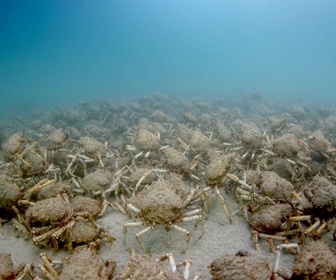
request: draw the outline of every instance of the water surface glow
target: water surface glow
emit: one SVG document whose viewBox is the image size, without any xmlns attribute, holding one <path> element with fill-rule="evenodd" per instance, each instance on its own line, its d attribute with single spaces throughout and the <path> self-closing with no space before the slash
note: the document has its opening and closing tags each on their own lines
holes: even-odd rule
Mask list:
<svg viewBox="0 0 336 280">
<path fill-rule="evenodd" d="M 0 109 L 3 113 L 9 110 L 25 110 L 33 106 L 61 106 L 85 100 L 132 98 L 158 92 L 188 98 L 195 96 L 203 98 L 218 98 L 250 92 L 258 92 L 266 96 L 296 100 L 318 100 L 328 103 L 335 100 L 336 92 L 336 32 L 335 1 L 176 1 L 157 1 L 153 0 L 135 1 L 91 1 L 87 0 L 79 1 L 0 1 L 0 29 L 1 33 L 0 52 L 0 91 L 2 100 Z"/>
</svg>

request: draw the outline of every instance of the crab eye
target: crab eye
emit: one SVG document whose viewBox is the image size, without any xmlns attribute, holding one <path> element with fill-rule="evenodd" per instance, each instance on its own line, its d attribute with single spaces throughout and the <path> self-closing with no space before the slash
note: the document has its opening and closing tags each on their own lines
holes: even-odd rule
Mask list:
<svg viewBox="0 0 336 280">
<path fill-rule="evenodd" d="M 286 217 L 285 217 L 280 220 L 282 221 L 280 221 L 283 226 L 286 225 L 287 219 Z"/>
</svg>

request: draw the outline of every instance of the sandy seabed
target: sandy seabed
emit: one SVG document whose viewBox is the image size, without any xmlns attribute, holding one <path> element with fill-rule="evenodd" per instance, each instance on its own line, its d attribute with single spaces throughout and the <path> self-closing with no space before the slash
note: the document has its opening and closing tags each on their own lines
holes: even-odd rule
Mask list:
<svg viewBox="0 0 336 280">
<path fill-rule="evenodd" d="M 61 155 L 67 149 L 69 154 L 81 153 L 93 160 L 88 164 L 87 172 L 91 173 L 100 168 L 109 170 L 113 177 L 122 166 L 115 167 L 115 159 L 122 158 L 125 165 L 130 166 L 122 176 L 120 186 L 128 186 L 132 170 L 132 160 L 137 169 L 142 165 L 168 170 L 168 172 L 178 172 L 183 169 L 182 174 L 186 184 L 190 184 L 190 173 L 199 178 L 199 190 L 203 190 L 207 183 L 206 170 L 211 161 L 219 155 L 234 153 L 244 170 L 285 174 L 297 193 L 305 199 L 303 191 L 313 180 L 314 176 L 324 176 L 335 189 L 334 164 L 335 152 L 336 118 L 335 109 L 325 105 L 305 106 L 292 105 L 280 106 L 274 102 L 266 101 L 260 96 L 247 96 L 244 102 L 232 101 L 228 102 L 180 101 L 159 95 L 132 101 L 116 103 L 109 101 L 94 104 L 86 103 L 80 104 L 78 108 L 65 108 L 42 114 L 34 113 L 30 116 L 17 116 L 9 122 L 2 124 L 1 138 L 3 145 L 1 171 L 11 175 L 16 181 L 23 196 L 30 189 L 25 185 L 31 177 L 36 181 L 53 178 L 66 181 L 72 178 L 66 171 L 71 159 L 53 154 L 62 149 Z M 191 233 L 191 239 L 188 251 L 184 254 L 180 253 L 186 242 L 183 233 L 172 230 L 166 231 L 163 225 L 156 227 L 141 238 L 155 259 L 168 252 L 173 253 L 176 263 L 181 263 L 187 259 L 192 261 L 191 277 L 201 272 L 202 279 L 211 279 L 209 268 L 211 262 L 224 255 L 235 255 L 239 250 L 247 251 L 254 255 L 267 258 L 272 270 L 275 256 L 264 239 L 260 239 L 260 251 L 256 251 L 252 238 L 251 229 L 244 215 L 234 190 L 238 187 L 239 183 L 228 180 L 221 175 L 226 189 L 218 182 L 220 191 L 225 199 L 227 207 L 233 215 L 230 223 L 214 193 L 210 190 L 209 194 L 212 205 L 205 220 L 205 235 L 199 240 L 200 225 L 195 226 L 195 222 L 177 223 Z M 123 272 L 130 258 L 129 248 L 133 246 L 138 254 L 144 254 L 134 235 L 145 227 L 128 228 L 126 244 L 122 244 L 124 223 L 132 221 L 131 217 L 109 207 L 103 217 L 95 219 L 97 223 L 107 229 L 116 239 L 111 250 L 109 242 L 104 242 L 98 253 L 101 259 L 113 258 L 117 263 L 116 274 Z M 15 269 L 22 263 L 32 262 L 35 266 L 34 273 L 45 279 L 39 269 L 41 252 L 45 252 L 52 260 L 60 260 L 69 253 L 64 247 L 56 252 L 49 247 L 40 248 L 34 245 L 31 238 L 16 237 L 16 231 L 10 221 L 3 224 L 0 230 L 0 251 L 11 254 Z M 38 141 L 39 147 L 33 149 L 45 159 L 45 167 L 33 174 L 22 168 L 22 162 L 16 156 L 34 141 Z M 160 152 L 163 146 L 171 146 L 185 155 L 190 162 L 189 167 L 195 162 L 195 156 L 200 158 L 197 168 L 190 170 L 175 166 Z M 325 219 L 328 224 L 322 235 L 321 240 L 327 243 L 332 251 L 336 249 L 336 243 L 332 238 L 333 222 L 336 206 L 336 201 L 329 206 L 326 218 L 309 207 L 309 212 L 314 218 Z M 284 250 L 281 257 L 280 266 L 291 276 L 295 255 Z M 84 137 L 89 137 L 103 144 L 97 148 L 103 164 L 94 152 L 86 154 Z M 152 138 L 142 141 L 137 139 L 139 129 L 147 130 L 158 139 L 159 145 L 151 149 Z M 22 131 L 21 146 L 14 151 L 6 149 L 11 136 Z M 286 134 L 292 134 L 299 141 L 290 147 L 276 141 Z M 268 168 L 278 159 L 291 161 L 287 171 L 278 167 Z M 278 203 L 291 203 L 300 213 L 304 211 L 296 201 L 273 198 Z M 10 210 L 2 205 L 3 219 L 16 217 Z M 51 164 L 59 168 L 58 174 L 44 173 Z M 80 164 L 76 164 L 75 176 L 84 177 Z M 73 139 L 80 144 L 62 145 L 68 139 Z M 233 173 L 242 179 L 242 169 L 233 169 Z M 108 201 L 115 201 L 114 190 L 108 193 Z M 197 140 L 192 139 L 194 131 L 202 133 Z M 295 243 L 299 242 L 299 236 L 295 236 L 288 241 Z M 148 158 L 138 153 L 152 151 Z M 54 137 L 57 130 L 63 133 L 60 138 Z M 73 182 L 68 182 L 72 189 L 78 188 Z M 20 208 L 21 215 L 25 214 L 26 208 Z M 94 197 L 89 191 L 82 195 Z M 312 237 L 308 236 L 305 242 L 311 242 Z M 307 228 L 310 224 L 304 224 L 303 229 Z M 11 205 L 18 204 L 15 199 Z M 275 241 L 276 246 L 282 242 Z M 102 200 L 97 194 L 96 199 Z M 37 202 L 37 198 L 31 200 Z"/>
<path fill-rule="evenodd" d="M 195 240 L 198 238 L 200 231 L 199 227 L 194 228 L 194 223 L 185 223 L 183 226 L 191 231 L 191 236 L 190 248 L 185 254 L 181 254 L 181 249 L 184 245 L 185 239 L 183 235 L 177 232 L 172 231 L 168 233 L 160 226 L 144 238 L 146 245 L 150 247 L 154 257 L 158 257 L 167 252 L 173 252 L 176 263 L 181 263 L 187 259 L 192 260 L 192 266 L 191 277 L 198 272 L 202 273 L 202 279 L 211 279 L 208 267 L 212 261 L 226 254 L 235 254 L 240 250 L 246 250 L 254 254 L 267 257 L 272 266 L 274 259 L 274 254 L 269 251 L 267 242 L 261 241 L 261 251 L 256 253 L 253 243 L 249 227 L 244 217 L 233 216 L 233 224 L 229 223 L 224 215 L 221 205 L 214 200 L 212 211 L 205 223 L 206 231 L 203 239 Z M 123 236 L 122 230 L 123 224 L 130 221 L 128 217 L 111 210 L 106 213 L 103 218 L 98 220 L 99 224 L 104 225 L 116 238 L 112 251 L 108 243 L 104 244 L 99 253 L 102 259 L 115 258 L 118 262 L 117 270 L 120 272 L 130 259 L 130 253 L 127 248 L 134 246 L 141 255 L 143 253 L 135 239 L 135 235 L 139 229 L 130 229 L 127 238 L 126 244 L 124 246 L 121 241 Z M 10 253 L 16 267 L 21 263 L 33 262 L 37 266 L 43 262 L 38 255 L 42 252 L 46 252 L 53 259 L 59 260 L 68 254 L 66 250 L 59 250 L 57 253 L 50 249 L 40 249 L 32 244 L 33 241 L 15 237 L 14 229 L 8 222 L 0 229 L 0 244 L 1 252 L 6 252 Z M 289 272 L 294 259 L 293 255 L 285 253 L 280 262 Z M 228 207 L 236 207 L 236 203 L 227 198 Z"/>
</svg>

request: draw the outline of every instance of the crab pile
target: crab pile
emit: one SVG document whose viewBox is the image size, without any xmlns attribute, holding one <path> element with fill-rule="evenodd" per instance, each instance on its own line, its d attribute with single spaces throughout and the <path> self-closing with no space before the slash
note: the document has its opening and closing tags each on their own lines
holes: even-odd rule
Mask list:
<svg viewBox="0 0 336 280">
<path fill-rule="evenodd" d="M 26 116 L 27 123 L 8 122 L 3 124 L 0 169 L 0 222 L 4 228 L 11 226 L 18 237 L 27 240 L 39 248 L 42 262 L 39 266 L 29 262 L 15 269 L 7 252 L 1 252 L 0 276 L 4 279 L 18 278 L 67 279 L 184 279 L 203 277 L 197 271 L 191 272 L 190 268 L 192 261 L 207 279 L 242 279 L 248 273 L 252 279 L 336 279 L 336 265 L 322 256 L 335 259 L 336 167 L 335 163 L 336 145 L 336 110 L 325 106 L 282 106 L 261 100 L 249 100 L 252 105 L 248 108 L 245 102 L 232 101 L 206 102 L 198 100 L 184 101 L 159 95 L 124 102 L 103 101 L 96 104 L 82 103 L 76 108 L 65 108 L 46 113 L 38 112 L 33 116 Z M 197 257 L 187 254 L 199 245 L 206 255 L 207 234 L 215 215 L 221 225 L 232 227 L 241 220 L 250 230 L 244 250 L 256 249 L 252 253 L 224 254 L 225 249 L 218 249 L 217 257 L 206 263 L 199 263 Z M 130 245 L 146 255 L 132 254 L 131 261 L 119 260 L 114 247 L 126 250 Z M 174 250 L 174 254 L 186 253 L 191 260 L 183 261 L 187 268 L 184 273 L 171 257 L 170 250 Z M 99 250 L 108 246 L 111 258 L 103 263 L 99 257 Z M 281 269 L 282 259 L 289 255 L 295 257 L 285 272 Z M 59 252 L 65 256 L 57 262 L 48 256 L 50 249 L 55 256 Z M 88 275 L 75 275 L 81 266 L 91 269 Z M 103 222 L 116 220 L 124 221 L 108 226 Z M 314 268 L 304 266 L 307 259 L 314 262 Z M 160 261 L 169 259 L 170 268 Z M 274 256 L 274 261 L 269 261 L 269 256 Z"/>
</svg>

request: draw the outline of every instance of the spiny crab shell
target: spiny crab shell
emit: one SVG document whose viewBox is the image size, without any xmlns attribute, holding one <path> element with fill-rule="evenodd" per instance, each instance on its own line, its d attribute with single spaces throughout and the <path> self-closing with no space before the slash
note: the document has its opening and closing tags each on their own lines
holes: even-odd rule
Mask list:
<svg viewBox="0 0 336 280">
<path fill-rule="evenodd" d="M 78 195 L 80 196 L 76 196 L 70 200 L 73 208 L 74 212 L 78 213 L 79 212 L 86 213 L 90 215 L 95 218 L 96 217 L 100 214 L 102 210 L 102 206 L 100 202 L 98 200 L 88 197 L 82 196 Z"/>
<path fill-rule="evenodd" d="M 280 230 L 283 224 L 289 217 L 293 211 L 291 205 L 287 204 L 277 204 L 273 205 L 266 205 L 262 206 L 255 212 L 250 216 L 249 222 L 252 227 L 258 231 L 265 233 L 271 233 Z"/>
<path fill-rule="evenodd" d="M 62 144 L 65 140 L 67 136 L 65 134 L 62 128 L 60 128 L 55 130 L 47 137 L 46 142 L 46 148 L 50 150 L 52 149 L 56 149 L 62 145 Z"/>
<path fill-rule="evenodd" d="M 11 176 L 4 171 L 0 171 L 0 217 L 1 217 L 5 214 L 6 214 L 11 211 L 11 207 L 19 200 L 22 195 L 19 187 Z"/>
<path fill-rule="evenodd" d="M 7 253 L 0 253 L 0 279 L 14 279 L 15 277 L 15 271 L 13 267 L 13 262 L 11 258 L 11 255 Z"/>
<path fill-rule="evenodd" d="M 172 147 L 168 147 L 162 150 L 165 156 L 165 164 L 171 171 L 176 172 L 183 174 L 189 171 L 190 167 L 190 163 L 188 159 L 184 154 Z"/>
<path fill-rule="evenodd" d="M 267 259 L 257 256 L 253 256 L 249 254 L 245 256 L 240 256 L 226 255 L 213 261 L 209 267 L 212 275 L 212 279 L 220 280 L 228 279 L 232 280 L 245 279 L 254 279 L 267 280 L 271 279 L 272 273 L 269 266 Z"/>
<path fill-rule="evenodd" d="M 336 255 L 329 247 L 326 243 L 319 241 L 312 241 L 304 246 L 301 253 L 297 257 L 293 266 L 293 279 L 335 279 L 336 271 Z"/>
<path fill-rule="evenodd" d="M 178 219 L 182 214 L 183 202 L 182 198 L 178 195 L 173 187 L 169 181 L 160 180 L 153 183 L 147 188 L 139 192 L 136 196 L 136 200 L 131 203 L 141 211 L 140 215 L 146 220 L 154 223 L 163 224 Z"/>
<path fill-rule="evenodd" d="M 119 280 L 149 280 L 183 280 L 185 279 L 182 274 L 176 271 L 174 272 L 163 266 L 163 264 L 157 261 L 153 257 L 147 256 L 137 255 L 133 256 L 122 274 L 119 275 L 114 279 Z"/>
<path fill-rule="evenodd" d="M 104 144 L 88 136 L 86 136 L 80 138 L 79 142 L 83 148 L 84 152 L 84 154 L 90 157 L 94 157 L 98 155 L 97 154 L 103 155 L 106 151 Z"/>
<path fill-rule="evenodd" d="M 71 237 L 71 242 L 75 243 L 76 244 L 88 244 L 95 241 L 99 238 L 99 229 L 93 222 L 82 219 L 78 219 L 72 228 Z"/>
<path fill-rule="evenodd" d="M 151 172 L 152 168 L 153 167 L 145 165 L 140 167 L 139 167 L 135 170 L 133 172 L 130 176 L 128 183 L 133 187 L 136 187 L 140 179 L 141 184 L 144 185 L 150 184 L 157 179 L 157 174 L 156 176 L 155 172 Z M 145 176 L 144 178 L 142 177 Z"/>
<path fill-rule="evenodd" d="M 48 279 L 55 279 L 64 280 L 75 279 L 79 280 L 83 279 L 88 280 L 105 280 L 112 279 L 116 265 L 115 261 L 112 259 L 102 263 L 100 258 L 97 254 L 95 250 L 85 246 L 77 247 L 72 254 L 62 260 L 62 267 L 61 271 L 56 270 L 52 264 L 51 260 L 44 254 L 41 254 L 41 257 L 45 263 L 41 266 L 44 267 L 44 272 Z"/>
<path fill-rule="evenodd" d="M 316 214 L 321 217 L 326 218 L 330 218 L 334 217 L 336 210 L 336 185 L 324 177 L 318 175 L 314 177 L 310 187 L 304 192 L 306 196 L 309 200 L 310 204 L 307 209 L 308 211 Z"/>
<path fill-rule="evenodd" d="M 73 211 L 72 206 L 70 202 L 63 199 L 59 196 L 56 197 L 48 198 L 37 202 L 36 204 L 29 207 L 26 211 L 27 222 L 29 227 L 38 222 L 39 226 L 44 225 L 55 224 L 64 220 L 71 217 Z"/>
<path fill-rule="evenodd" d="M 20 152 L 21 148 L 22 150 L 22 145 L 24 142 L 23 133 L 21 132 L 19 133 L 18 133 L 11 135 L 9 139 L 2 144 L 2 148 L 4 157 L 4 159 L 9 161 L 13 159 L 15 154 Z"/>
<path fill-rule="evenodd" d="M 220 183 L 229 171 L 232 165 L 235 160 L 235 154 L 231 153 L 226 155 L 221 155 L 213 159 L 207 167 L 205 173 L 206 181 L 207 185 L 212 186 Z"/>
<path fill-rule="evenodd" d="M 112 173 L 108 170 L 102 169 L 98 169 L 84 177 L 82 181 L 82 186 L 86 192 L 93 192 L 102 190 L 108 187 L 110 183 L 112 178 Z"/>
<path fill-rule="evenodd" d="M 156 149 L 160 147 L 160 141 L 158 137 L 156 135 L 145 129 L 139 129 L 136 134 L 135 137 L 135 142 L 138 147 L 143 150 L 147 150 Z"/>
</svg>

